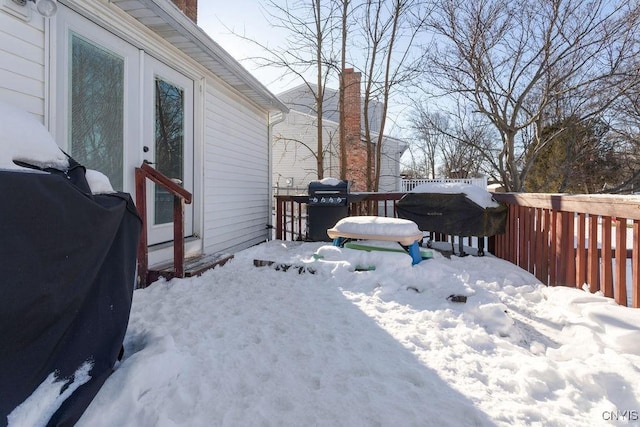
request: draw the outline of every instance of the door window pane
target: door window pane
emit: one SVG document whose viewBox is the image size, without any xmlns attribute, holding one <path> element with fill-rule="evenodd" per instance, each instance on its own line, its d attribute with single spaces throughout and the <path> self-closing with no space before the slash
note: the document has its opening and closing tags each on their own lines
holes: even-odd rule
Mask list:
<svg viewBox="0 0 640 427">
<path fill-rule="evenodd" d="M 71 156 L 87 168 L 98 170 L 108 176 L 114 189 L 123 190 L 124 70 L 124 59 L 72 33 L 71 38 L 71 109 L 70 114 Z"/>
<path fill-rule="evenodd" d="M 159 78 L 155 78 L 155 142 L 156 168 L 163 174 L 171 178 L 184 180 L 184 93 L 183 89 Z M 155 224 L 163 224 L 173 221 L 173 197 L 163 188 L 156 186 L 155 193 Z"/>
</svg>

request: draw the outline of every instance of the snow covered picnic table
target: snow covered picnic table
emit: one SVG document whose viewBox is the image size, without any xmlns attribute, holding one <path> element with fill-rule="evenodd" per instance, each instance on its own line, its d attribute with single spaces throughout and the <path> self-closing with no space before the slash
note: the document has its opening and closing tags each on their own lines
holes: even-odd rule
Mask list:
<svg viewBox="0 0 640 427">
<path fill-rule="evenodd" d="M 397 242 L 404 247 L 412 258 L 414 266 L 422 261 L 422 257 L 419 244 L 423 237 L 423 233 L 418 228 L 416 224 L 412 221 L 403 219 L 372 216 L 354 216 L 341 219 L 333 228 L 327 230 L 328 236 L 334 240 L 333 242 L 335 246 L 342 246 L 347 239 L 390 241 Z"/>
</svg>

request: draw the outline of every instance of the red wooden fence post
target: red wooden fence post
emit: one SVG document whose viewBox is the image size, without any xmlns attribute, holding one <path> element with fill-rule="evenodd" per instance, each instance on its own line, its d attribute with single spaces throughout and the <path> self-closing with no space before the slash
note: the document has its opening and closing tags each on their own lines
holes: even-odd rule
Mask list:
<svg viewBox="0 0 640 427">
<path fill-rule="evenodd" d="M 140 237 L 137 254 L 138 264 L 138 286 L 145 288 L 148 284 L 148 249 L 147 226 L 146 203 L 146 179 L 144 173 L 140 168 L 135 168 L 135 175 L 136 199 L 136 207 L 142 220 L 142 225 Z"/>
<path fill-rule="evenodd" d="M 176 277 L 183 278 L 184 276 L 184 260 L 185 256 L 184 245 L 184 199 L 174 195 L 173 211 L 174 219 L 174 243 L 173 241 L 174 249 L 174 273 Z"/>
<path fill-rule="evenodd" d="M 626 224 L 627 220 L 624 218 L 616 217 L 615 223 L 616 227 L 616 253 L 615 251 L 616 267 L 614 297 L 617 303 L 624 306 L 627 306 L 626 273 L 626 261 L 627 257 L 626 242 Z"/>
</svg>

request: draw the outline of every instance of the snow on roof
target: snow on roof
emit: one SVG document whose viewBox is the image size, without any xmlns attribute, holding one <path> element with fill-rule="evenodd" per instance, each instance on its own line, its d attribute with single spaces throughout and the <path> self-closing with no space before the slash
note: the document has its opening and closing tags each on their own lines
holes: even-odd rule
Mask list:
<svg viewBox="0 0 640 427">
<path fill-rule="evenodd" d="M 19 166 L 13 162 L 18 161 L 42 168 L 54 168 L 62 170 L 68 169 L 69 165 L 67 157 L 58 146 L 45 127 L 31 114 L 7 103 L 0 101 L 0 141 L 0 169 L 4 169 L 24 171 L 30 171 L 30 169 Z"/>
<path fill-rule="evenodd" d="M 497 207 L 500 205 L 493 198 L 489 192 L 477 186 L 464 183 L 426 183 L 415 187 L 411 192 L 414 193 L 428 193 L 451 194 L 465 194 L 466 197 L 480 206 L 484 208 Z"/>
</svg>

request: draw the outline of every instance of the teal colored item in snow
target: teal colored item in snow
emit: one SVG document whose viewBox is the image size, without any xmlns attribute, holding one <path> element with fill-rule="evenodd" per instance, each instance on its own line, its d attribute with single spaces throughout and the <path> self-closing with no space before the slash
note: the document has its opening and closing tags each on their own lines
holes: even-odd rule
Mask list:
<svg viewBox="0 0 640 427">
<path fill-rule="evenodd" d="M 343 247 L 352 249 L 370 251 L 381 251 L 394 252 L 407 253 L 407 250 L 400 247 L 396 248 L 384 246 L 378 246 L 374 244 L 369 243 L 365 241 L 349 241 L 345 243 L 344 242 Z M 419 248 L 421 259 L 428 259 L 433 257 L 433 252 L 430 250 Z"/>
</svg>

